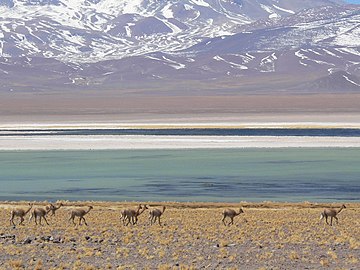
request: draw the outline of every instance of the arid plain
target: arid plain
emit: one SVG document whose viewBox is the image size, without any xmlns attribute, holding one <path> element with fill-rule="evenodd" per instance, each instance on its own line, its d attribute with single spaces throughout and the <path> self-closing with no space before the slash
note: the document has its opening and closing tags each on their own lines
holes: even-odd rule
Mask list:
<svg viewBox="0 0 360 270">
<path fill-rule="evenodd" d="M 213 203 L 148 203 L 149 209 L 139 216 L 138 224 L 125 226 L 120 219 L 121 210 L 125 208 L 136 208 L 137 203 L 111 202 L 65 203 L 53 216 L 48 216 L 49 225 L 35 225 L 33 220 L 29 223 L 29 215 L 25 218 L 24 225 L 13 227 L 9 223 L 11 209 L 18 207 L 27 208 L 27 202 L 8 203 L 2 201 L 0 211 L 0 246 L 1 250 L 0 269 L 360 269 L 360 203 L 346 203 L 347 208 L 338 214 L 339 224 L 327 225 L 324 220 L 319 220 L 320 214 L 325 207 L 338 207 L 342 204 L 294 203 L 249 203 L 243 202 L 239 204 Z M 90 204 L 94 207 L 85 217 L 88 225 L 74 225 L 69 220 L 71 209 L 85 208 Z M 222 223 L 223 211 L 228 208 L 238 210 L 241 205 L 244 212 L 234 218 L 234 225 L 226 226 Z M 164 205 L 167 207 L 161 218 L 162 226 L 148 223 L 149 212 L 153 207 L 160 208 Z M 46 202 L 34 204 L 44 208 Z"/>
</svg>

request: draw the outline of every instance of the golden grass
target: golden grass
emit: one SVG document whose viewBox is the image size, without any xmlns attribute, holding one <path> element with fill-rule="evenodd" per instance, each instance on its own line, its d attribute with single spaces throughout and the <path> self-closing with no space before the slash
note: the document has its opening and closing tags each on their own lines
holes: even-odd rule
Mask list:
<svg viewBox="0 0 360 270">
<path fill-rule="evenodd" d="M 221 221 L 223 209 L 230 207 L 238 210 L 239 204 L 221 203 L 148 203 L 152 206 L 158 207 L 165 204 L 167 209 L 162 218 L 163 227 L 156 224 L 150 226 L 146 210 L 139 218 L 139 224 L 134 226 L 124 226 L 120 220 L 120 210 L 129 206 L 133 207 L 139 203 L 81 202 L 65 202 L 65 206 L 56 212 L 56 216 L 48 218 L 50 225 L 37 226 L 26 218 L 23 226 L 18 226 L 14 229 L 8 222 L 11 207 L 25 206 L 28 202 L 10 203 L 3 202 L 0 207 L 0 235 L 16 234 L 15 244 L 10 240 L 0 240 L 1 255 L 0 265 L 6 265 L 11 269 L 20 269 L 24 268 L 39 269 L 144 269 L 194 269 L 202 268 L 213 269 L 235 269 L 241 264 L 246 269 L 275 268 L 282 264 L 287 269 L 329 267 L 343 269 L 359 267 L 360 241 L 360 204 L 347 204 L 347 208 L 339 214 L 339 224 L 331 227 L 318 219 L 322 208 L 337 205 L 319 204 L 307 202 L 303 203 L 241 203 L 245 213 L 235 217 L 233 226 L 224 226 Z M 68 220 L 71 207 L 93 204 L 94 208 L 85 217 L 89 226 L 75 226 Z M 61 239 L 60 243 L 42 240 L 43 236 L 51 236 L 55 239 Z M 31 244 L 21 244 L 27 238 L 31 239 Z M 36 205 L 45 205 L 47 202 L 43 202 Z"/>
</svg>

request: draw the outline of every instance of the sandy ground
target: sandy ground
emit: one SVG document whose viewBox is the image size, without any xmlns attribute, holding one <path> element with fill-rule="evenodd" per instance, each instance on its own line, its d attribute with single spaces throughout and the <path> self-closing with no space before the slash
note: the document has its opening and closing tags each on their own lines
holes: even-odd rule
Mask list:
<svg viewBox="0 0 360 270">
<path fill-rule="evenodd" d="M 241 137 L 231 136 L 227 137 L 219 136 L 149 136 L 127 135 L 125 136 L 24 136 L 13 136 L 9 137 L 5 136 L 0 137 L 0 150 L 91 150 L 114 149 L 190 149 L 213 148 L 269 148 L 292 147 L 360 147 L 360 137 L 273 137 L 269 136 L 261 137 L 252 136 L 248 137 Z"/>
<path fill-rule="evenodd" d="M 215 203 L 147 203 L 148 208 L 139 218 L 138 224 L 125 226 L 120 219 L 120 211 L 125 208 L 135 208 L 138 203 L 65 202 L 64 206 L 57 211 L 55 216 L 48 216 L 49 225 L 36 225 L 26 217 L 23 226 L 13 226 L 9 224 L 10 211 L 16 207 L 28 208 L 27 202 L 11 203 L 2 202 L 0 206 L 0 269 L 252 269 L 360 269 L 360 203 L 346 204 L 347 208 L 338 214 L 339 222 L 330 226 L 318 218 L 325 207 L 338 207 L 342 204 L 326 205 L 306 202 L 294 204 L 282 203 L 243 203 L 237 204 Z M 72 209 L 80 208 L 85 209 L 88 204 L 94 207 L 85 217 L 88 225 L 74 225 L 68 220 Z M 239 211 L 240 205 L 245 212 L 234 218 L 234 225 L 227 226 L 222 223 L 223 212 L 227 207 Z M 162 226 L 158 224 L 150 225 L 148 218 L 150 208 L 162 208 L 162 204 L 167 207 L 161 218 Z M 35 202 L 36 207 L 44 207 L 46 203 Z"/>
</svg>

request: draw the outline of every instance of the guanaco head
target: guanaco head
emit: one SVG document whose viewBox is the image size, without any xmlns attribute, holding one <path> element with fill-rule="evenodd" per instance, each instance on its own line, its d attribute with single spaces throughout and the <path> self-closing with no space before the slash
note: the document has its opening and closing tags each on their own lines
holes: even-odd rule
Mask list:
<svg viewBox="0 0 360 270">
<path fill-rule="evenodd" d="M 241 213 L 244 213 L 243 209 L 241 208 L 240 207 L 239 214 Z"/>
<path fill-rule="evenodd" d="M 46 209 L 47 210 L 55 207 L 54 206 L 51 202 L 50 204 L 45 207 Z"/>
<path fill-rule="evenodd" d="M 50 203 L 51 204 L 45 207 L 47 213 L 48 213 L 54 209 L 55 209 L 55 206 L 54 205 Z"/>
<path fill-rule="evenodd" d="M 346 208 L 346 207 L 343 203 L 342 208 Z"/>
<path fill-rule="evenodd" d="M 142 213 L 147 209 L 149 208 L 145 205 L 144 204 L 141 208 L 141 204 L 139 209 L 138 207 L 137 213 L 138 215 Z"/>
</svg>

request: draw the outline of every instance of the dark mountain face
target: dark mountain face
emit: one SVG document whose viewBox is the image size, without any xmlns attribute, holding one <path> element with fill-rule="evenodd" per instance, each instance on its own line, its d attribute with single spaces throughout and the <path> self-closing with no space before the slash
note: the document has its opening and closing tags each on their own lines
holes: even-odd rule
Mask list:
<svg viewBox="0 0 360 270">
<path fill-rule="evenodd" d="M 341 1 L 319 0 L 187 0 L 183 1 L 127 0 L 86 0 L 82 1 L 60 0 L 0 0 L 0 90 L 36 92 L 69 91 L 76 89 L 89 89 L 93 90 L 112 89 L 122 90 L 133 87 L 148 89 L 171 95 L 173 91 L 212 90 L 221 92 L 248 93 L 283 91 L 295 92 L 302 91 L 314 92 L 335 91 L 349 92 L 360 91 L 359 79 L 360 75 L 360 5 L 346 5 Z"/>
</svg>

